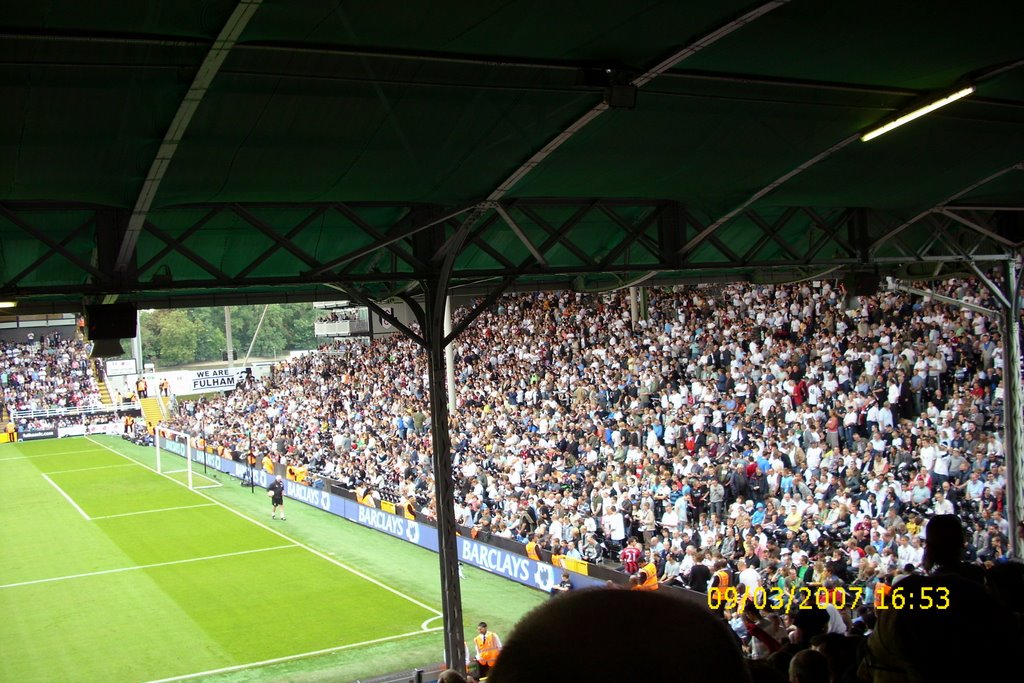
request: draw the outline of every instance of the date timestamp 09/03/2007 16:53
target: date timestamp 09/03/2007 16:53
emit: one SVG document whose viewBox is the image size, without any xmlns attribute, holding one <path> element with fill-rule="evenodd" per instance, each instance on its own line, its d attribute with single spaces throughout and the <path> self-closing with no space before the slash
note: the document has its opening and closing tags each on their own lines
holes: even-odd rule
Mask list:
<svg viewBox="0 0 1024 683">
<path fill-rule="evenodd" d="M 781 587 L 759 588 L 741 593 L 737 587 L 710 588 L 707 595 L 708 607 L 714 610 L 722 609 L 743 611 L 748 604 L 759 610 L 770 609 L 788 613 L 792 610 L 809 609 L 830 604 L 839 609 L 855 609 L 863 603 L 865 588 L 855 586 L 836 589 L 802 586 L 785 589 Z M 898 586 L 892 589 L 875 592 L 873 603 L 876 610 L 944 610 L 950 606 L 949 589 L 943 586 L 926 586 L 905 589 Z"/>
</svg>

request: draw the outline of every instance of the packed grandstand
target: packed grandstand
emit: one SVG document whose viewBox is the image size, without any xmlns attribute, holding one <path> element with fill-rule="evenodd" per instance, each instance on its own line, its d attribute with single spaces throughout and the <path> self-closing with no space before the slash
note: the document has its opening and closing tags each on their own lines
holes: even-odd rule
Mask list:
<svg viewBox="0 0 1024 683">
<path fill-rule="evenodd" d="M 642 541 L 684 584 L 699 553 L 705 563 L 754 554 L 767 582 L 797 572 L 801 580 L 818 582 L 827 575 L 867 585 L 921 560 L 921 526 L 933 513 L 956 512 L 969 525 L 971 559 L 996 563 L 1007 559 L 1008 524 L 1003 513 L 1005 480 L 1002 443 L 1002 362 L 997 320 L 891 291 L 860 300 L 858 310 L 843 310 L 843 295 L 833 284 L 822 282 L 782 286 L 719 286 L 652 290 L 646 318 L 633 325 L 624 294 L 537 293 L 505 297 L 456 341 L 456 408 L 451 419 L 459 523 L 486 533 L 527 542 L 530 533 L 553 555 L 614 561 L 630 536 Z M 370 344 L 322 349 L 280 366 L 272 377 L 248 382 L 222 398 L 184 403 L 172 426 L 243 452 L 290 464 L 394 502 L 410 502 L 431 517 L 434 505 L 425 367 L 417 346 L 397 335 Z M 946 294 L 984 306 L 989 295 L 969 280 L 945 283 Z"/>
<path fill-rule="evenodd" d="M 862 298 L 849 311 L 840 287 L 824 280 L 783 286 L 723 285 L 650 289 L 646 315 L 633 323 L 625 293 L 536 293 L 504 296 L 455 342 L 456 408 L 451 415 L 457 522 L 477 533 L 537 545 L 544 560 L 564 558 L 622 568 L 628 575 L 652 557 L 661 582 L 705 592 L 719 571 L 766 596 L 760 606 L 781 608 L 781 598 L 806 586 L 856 589 L 867 607 L 899 577 L 924 570 L 924 527 L 934 515 L 956 514 L 967 530 L 966 560 L 989 568 L 1009 561 L 1009 525 L 1004 513 L 1006 476 L 1002 438 L 1002 351 L 997 319 L 893 291 Z M 327 346 L 279 365 L 265 378 L 250 377 L 230 393 L 180 402 L 168 426 L 198 436 L 225 453 L 302 468 L 309 480 L 328 479 L 369 498 L 403 504 L 430 520 L 434 515 L 429 406 L 424 356 L 416 345 L 396 334 L 371 343 Z M 5 346 L 1 378 L 8 407 L 53 400 L 63 404 L 94 401 L 79 342 L 45 338 L 42 344 Z M 991 303 L 986 290 L 968 279 L 936 284 L 945 295 L 984 306 Z M 768 654 L 733 603 L 727 612 L 752 657 Z M 833 632 L 870 627 L 870 609 L 829 625 Z M 782 637 L 782 623 L 768 616 L 759 627 Z"/>
</svg>

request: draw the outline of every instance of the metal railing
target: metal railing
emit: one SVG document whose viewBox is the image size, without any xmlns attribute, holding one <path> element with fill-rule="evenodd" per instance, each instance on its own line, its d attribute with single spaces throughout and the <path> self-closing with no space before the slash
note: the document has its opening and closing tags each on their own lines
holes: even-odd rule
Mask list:
<svg viewBox="0 0 1024 683">
<path fill-rule="evenodd" d="M 23 410 L 9 409 L 12 419 L 31 419 L 53 417 L 76 416 L 84 416 L 136 409 L 140 408 L 138 402 L 115 405 L 103 405 L 58 407 L 30 410 Z"/>
</svg>

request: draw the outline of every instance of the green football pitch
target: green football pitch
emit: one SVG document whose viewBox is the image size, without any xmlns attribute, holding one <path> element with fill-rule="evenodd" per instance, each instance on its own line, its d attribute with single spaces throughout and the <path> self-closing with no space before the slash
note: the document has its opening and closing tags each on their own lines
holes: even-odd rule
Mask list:
<svg viewBox="0 0 1024 683">
<path fill-rule="evenodd" d="M 157 474 L 154 451 L 109 436 L 16 443 L 0 447 L 0 478 L 7 490 L 0 502 L 3 524 L 0 547 L 0 681 L 170 681 L 200 678 L 221 681 L 347 681 L 435 663 L 443 659 L 437 555 L 293 501 L 286 501 L 288 521 L 270 519 L 270 504 L 263 491 L 241 487 L 236 479 L 198 467 L 192 491 L 184 483 L 184 472 Z M 477 620 L 486 620 L 502 635 L 545 595 L 470 568 L 462 589 L 467 641 Z"/>
</svg>

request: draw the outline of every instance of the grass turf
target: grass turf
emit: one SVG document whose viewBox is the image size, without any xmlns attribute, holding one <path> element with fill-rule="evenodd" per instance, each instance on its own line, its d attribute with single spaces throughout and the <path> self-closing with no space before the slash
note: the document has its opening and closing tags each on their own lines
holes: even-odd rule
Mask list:
<svg viewBox="0 0 1024 683">
<path fill-rule="evenodd" d="M 0 680 L 151 681 L 209 671 L 203 678 L 218 681 L 290 681 L 351 680 L 440 661 L 443 655 L 437 555 L 293 501 L 286 502 L 288 521 L 270 520 L 268 499 L 259 488 L 253 493 L 225 475 L 215 475 L 224 486 L 194 493 L 153 472 L 155 453 L 111 437 L 19 443 L 0 448 L 0 470 L 9 492 L 0 503 L 4 524 L 0 571 L 0 638 L 6 654 L 0 661 Z M 462 594 L 467 640 L 474 634 L 473 623 L 484 618 L 501 634 L 547 596 L 469 568 Z"/>
</svg>

